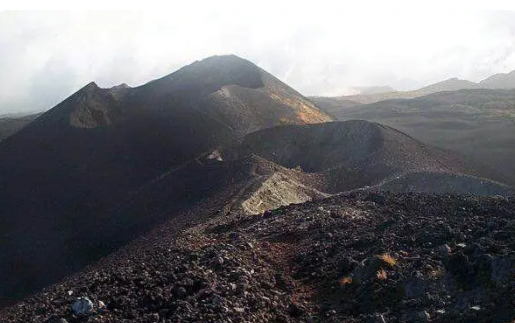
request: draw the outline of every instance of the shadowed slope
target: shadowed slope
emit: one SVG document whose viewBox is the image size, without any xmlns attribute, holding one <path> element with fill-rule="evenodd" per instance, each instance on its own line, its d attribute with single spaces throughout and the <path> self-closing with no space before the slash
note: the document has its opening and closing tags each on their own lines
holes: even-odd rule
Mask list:
<svg viewBox="0 0 515 323">
<path fill-rule="evenodd" d="M 438 173 L 466 174 L 490 178 L 496 174 L 485 167 L 472 163 L 453 153 L 429 146 L 392 128 L 371 122 L 356 120 L 317 125 L 287 126 L 260 131 L 247 135 L 239 147 L 225 150 L 225 156 L 230 159 L 252 153 L 287 167 L 300 167 L 304 172 L 318 173 L 324 177 L 325 191 L 342 191 L 380 183 L 385 179 L 407 173 L 416 172 Z M 452 181 L 452 177 L 445 178 Z"/>
<path fill-rule="evenodd" d="M 41 115 L 40 112 L 36 114 L 29 115 L 23 116 L 0 116 L 0 141 L 1 141 L 17 132 Z"/>
<path fill-rule="evenodd" d="M 285 123 L 299 124 L 332 120 L 308 100 L 250 62 L 234 56 L 218 56 L 196 62 L 162 78 L 136 88 L 120 86 L 109 89 L 101 89 L 94 83 L 90 83 L 17 133 L 0 143 L 0 251 L 0 276 L 10 278 L 0 286 L 0 298 L 15 298 L 63 275 L 74 271 L 131 239 L 173 213 L 206 197 L 231 174 L 232 170 L 210 173 L 200 180 L 191 163 L 222 145 L 231 143 L 248 132 Z M 120 205 L 130 200 L 133 192 L 139 192 L 143 186 L 170 172 L 179 177 L 168 184 L 173 188 L 166 197 L 170 210 L 163 208 L 157 216 L 150 216 L 145 207 L 139 206 L 129 215 L 120 211 Z M 238 104 L 213 98 L 219 90 L 238 88 Z"/>
<path fill-rule="evenodd" d="M 515 90 L 498 90 L 476 89 L 437 93 L 410 100 L 389 100 L 361 106 L 342 109 L 338 112 L 331 109 L 332 114 L 340 120 L 363 119 L 381 123 L 398 129 L 426 143 L 446 149 L 452 150 L 485 164 L 496 170 L 501 176 L 494 179 L 515 185 L 515 169 L 512 162 L 515 157 Z"/>
<path fill-rule="evenodd" d="M 240 149 L 251 151 L 265 158 L 289 167 L 300 166 L 304 171 L 317 172 L 339 167 L 373 169 L 380 164 L 387 167 L 400 169 L 406 171 L 418 169 L 458 171 L 461 167 L 460 160 L 449 153 L 435 148 L 429 147 L 394 129 L 374 123 L 360 120 L 351 120 L 344 122 L 337 122 L 320 125 L 294 126 L 286 126 L 258 132 L 248 135 L 242 143 Z"/>
</svg>

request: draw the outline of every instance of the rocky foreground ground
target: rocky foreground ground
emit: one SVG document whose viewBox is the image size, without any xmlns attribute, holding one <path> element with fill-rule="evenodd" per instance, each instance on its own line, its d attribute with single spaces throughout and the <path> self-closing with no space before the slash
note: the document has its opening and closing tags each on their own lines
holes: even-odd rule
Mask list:
<svg viewBox="0 0 515 323">
<path fill-rule="evenodd" d="M 470 197 L 354 192 L 317 201 L 285 207 L 258 215 L 219 212 L 197 217 L 197 223 L 172 221 L 91 268 L 0 312 L 0 322 L 289 322 L 511 322 L 515 317 L 515 199 L 501 197 Z M 87 296 L 93 307 L 83 315 L 76 315 L 71 307 L 75 300 Z"/>
</svg>

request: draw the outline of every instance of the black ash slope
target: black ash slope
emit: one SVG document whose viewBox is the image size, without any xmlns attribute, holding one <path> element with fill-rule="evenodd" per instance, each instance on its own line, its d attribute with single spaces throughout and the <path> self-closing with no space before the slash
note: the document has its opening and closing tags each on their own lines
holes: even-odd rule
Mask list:
<svg viewBox="0 0 515 323">
<path fill-rule="evenodd" d="M 41 115 L 41 113 L 36 113 L 38 114 L 33 114 L 21 116 L 0 116 L 0 141 L 1 141 L 17 132 Z"/>
<path fill-rule="evenodd" d="M 381 123 L 402 131 L 427 144 L 453 151 L 487 165 L 501 174 L 496 180 L 515 185 L 515 169 L 512 162 L 515 157 L 515 126 L 513 121 L 515 114 L 515 90 L 472 89 L 468 90 L 441 92 L 412 99 L 395 99 L 357 106 L 348 106 L 341 104 L 335 98 L 333 106 L 329 106 L 327 111 L 340 120 L 361 119 Z"/>
<path fill-rule="evenodd" d="M 283 83 L 250 62 L 235 56 L 218 56 L 196 62 L 160 79 L 136 88 L 121 86 L 109 89 L 101 89 L 94 83 L 89 84 L 15 134 L 0 143 L 0 259 L 0 276 L 9 278 L 0 285 L 0 304 L 9 299 L 15 299 L 69 273 L 73 272 L 131 239 L 172 214 L 165 212 L 182 210 L 206 197 L 231 174 L 226 175 L 216 172 L 200 181 L 195 168 L 187 167 L 220 146 L 234 141 L 251 131 L 286 123 L 299 124 L 332 120 L 309 101 Z M 172 209 L 161 210 L 162 217 L 149 214 L 141 207 L 129 217 L 120 211 L 141 188 L 170 173 L 179 178 L 159 196 L 168 195 Z"/>
<path fill-rule="evenodd" d="M 488 178 L 502 178 L 501 175 L 482 165 L 469 160 L 457 154 L 425 144 L 393 128 L 376 123 L 360 120 L 351 120 L 343 122 L 334 122 L 321 124 L 281 126 L 248 134 L 239 145 L 232 149 L 225 149 L 224 156 L 229 159 L 252 153 L 288 168 L 298 167 L 305 172 L 317 174 L 325 179 L 325 186 L 319 189 L 328 192 L 339 192 L 369 186 L 380 186 L 384 189 L 400 191 L 414 191 L 473 194 L 483 195 L 510 194 L 514 189 L 501 183 L 488 180 Z M 393 180 L 397 181 L 395 185 L 382 185 Z"/>
</svg>

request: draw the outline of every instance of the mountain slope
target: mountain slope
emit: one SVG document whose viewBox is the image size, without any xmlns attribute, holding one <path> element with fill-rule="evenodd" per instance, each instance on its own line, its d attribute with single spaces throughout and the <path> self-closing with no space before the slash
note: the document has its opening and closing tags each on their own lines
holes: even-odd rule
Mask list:
<svg viewBox="0 0 515 323">
<path fill-rule="evenodd" d="M 381 123 L 403 131 L 417 139 L 432 145 L 455 151 L 488 165 L 502 175 L 495 178 L 511 185 L 515 185 L 515 169 L 512 165 L 512 161 L 515 157 L 515 123 L 515 90 L 496 90 L 476 89 L 437 93 L 419 98 L 408 100 L 389 100 L 347 109 L 342 109 L 338 112 L 331 110 L 333 115 L 341 120 L 362 119 Z"/>
<path fill-rule="evenodd" d="M 464 89 L 468 89 L 479 88 L 478 84 L 473 82 L 456 78 L 452 78 L 440 82 L 423 87 L 415 91 L 423 95 L 428 94 L 439 92 L 448 91 L 455 91 Z"/>
<path fill-rule="evenodd" d="M 310 100 L 320 107 L 323 111 L 332 116 L 333 116 L 333 112 L 337 114 L 341 112 L 341 110 L 361 105 L 362 104 L 355 101 L 343 99 L 336 97 L 332 98 L 326 97 L 310 97 Z"/>
<path fill-rule="evenodd" d="M 362 104 L 369 104 L 385 100 L 396 99 L 411 99 L 435 93 L 447 91 L 455 91 L 465 89 L 470 89 L 483 88 L 480 84 L 456 78 L 452 78 L 429 85 L 413 91 L 395 91 L 378 93 L 343 96 L 332 98 L 324 98 L 328 101 L 332 100 L 336 102 L 345 102 L 345 100 L 349 100 L 361 103 Z M 515 83 L 513 87 L 515 89 Z"/>
<path fill-rule="evenodd" d="M 27 125 L 42 114 L 38 113 L 24 116 L 18 116 L 20 117 L 15 116 L 13 117 L 9 116 L 3 117 L 0 116 L 0 141 L 12 135 Z"/>
<path fill-rule="evenodd" d="M 458 155 L 429 146 L 387 126 L 360 120 L 350 120 L 350 121 L 301 126 L 284 126 L 263 130 L 247 135 L 239 145 L 222 153 L 224 160 L 234 160 L 250 154 L 254 154 L 288 168 L 298 168 L 305 172 L 318 174 L 322 186 L 317 187 L 326 192 L 338 192 L 373 185 L 377 185 L 388 179 L 402 175 L 421 172 L 432 178 L 438 174 L 465 174 L 489 178 L 497 175 L 486 167 L 470 162 Z M 449 175 L 444 181 L 441 188 L 433 188 L 452 193 L 453 182 L 462 180 Z M 493 186 L 494 195 L 509 191 L 508 187 L 484 180 Z M 492 194 L 487 190 L 476 189 L 475 194 Z M 479 188 L 481 180 L 473 177 L 472 182 L 477 182 Z M 418 190 L 433 190 L 417 185 Z"/>
<path fill-rule="evenodd" d="M 455 91 L 467 89 L 515 89 L 515 71 L 508 73 L 502 73 L 493 75 L 477 83 L 466 80 L 462 80 L 457 78 L 452 78 L 426 86 L 416 90 L 408 91 L 392 91 L 377 93 L 362 93 L 355 95 L 342 96 L 330 98 L 324 98 L 326 102 L 333 101 L 336 105 L 338 101 L 349 100 L 364 104 L 369 104 L 385 100 L 396 99 L 411 99 L 435 93 L 447 91 Z"/>
<path fill-rule="evenodd" d="M 196 62 L 169 75 L 136 88 L 120 86 L 109 89 L 101 89 L 94 83 L 90 83 L 18 132 L 0 143 L 0 236 L 2 247 L 0 251 L 0 276 L 11 278 L 0 286 L 0 302 L 20 296 L 84 266 L 127 242 L 179 210 L 187 208 L 228 185 L 232 176 L 238 178 L 240 172 L 233 167 L 211 172 L 199 172 L 195 164 L 218 147 L 236 141 L 248 132 L 281 124 L 300 124 L 333 120 L 308 100 L 249 61 L 233 56 L 218 56 Z M 147 193 L 144 187 L 156 187 L 158 179 L 172 174 L 166 190 L 155 196 L 168 201 L 160 210 L 153 209 L 143 198 L 136 198 Z M 219 92 L 229 93 L 228 97 L 220 97 Z M 130 208 L 132 198 L 138 206 Z"/>
<path fill-rule="evenodd" d="M 3 322 L 69 322 L 93 321 L 98 322 L 205 322 L 209 321 L 282 322 L 509 322 L 515 319 L 514 300 L 515 257 L 511 249 L 515 241 L 510 231 L 514 226 L 515 206 L 512 199 L 494 197 L 486 198 L 415 194 L 396 194 L 356 192 L 319 201 L 285 207 L 258 216 L 239 214 L 227 216 L 213 216 L 212 209 L 199 208 L 176 218 L 114 255 L 63 282 L 55 285 L 0 313 Z M 94 305 L 89 316 L 81 317 L 73 314 L 70 307 L 77 297 L 88 297 Z"/>
<path fill-rule="evenodd" d="M 359 92 L 359 94 L 365 95 L 374 94 L 386 93 L 395 92 L 396 90 L 389 86 L 359 86 L 357 87 L 353 87 L 352 89 Z"/>
<path fill-rule="evenodd" d="M 482 88 L 497 89 L 513 89 L 515 86 L 515 71 L 512 71 L 508 73 L 502 73 L 493 75 L 483 80 L 479 83 Z"/>
<path fill-rule="evenodd" d="M 370 188 L 372 190 L 386 191 L 398 193 L 413 192 L 418 192 L 435 194 L 445 194 L 480 195 L 491 196 L 495 195 L 506 196 L 511 196 L 515 194 L 514 188 L 504 184 L 486 179 L 481 179 L 465 174 L 461 174 L 430 172 L 410 172 L 412 173 L 403 174 L 394 178 L 390 178 Z"/>
<path fill-rule="evenodd" d="M 300 94 L 257 66 L 234 56 L 215 56 L 195 63 L 161 79 L 149 83 L 136 90 L 135 96 L 142 96 L 145 102 L 165 99 L 170 100 L 185 100 L 202 112 L 221 123 L 230 127 L 240 137 L 253 131 L 282 124 L 299 124 L 325 122 L 333 120 Z"/>
</svg>

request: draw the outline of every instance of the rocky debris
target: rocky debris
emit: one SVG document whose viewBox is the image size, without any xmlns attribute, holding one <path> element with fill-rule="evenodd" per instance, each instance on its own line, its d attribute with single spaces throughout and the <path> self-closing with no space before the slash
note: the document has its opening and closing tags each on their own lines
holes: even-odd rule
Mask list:
<svg viewBox="0 0 515 323">
<path fill-rule="evenodd" d="M 107 308 L 104 302 L 102 301 L 98 301 L 97 305 L 97 309 L 99 313 L 103 313 L 103 312 L 107 311 Z"/>
<path fill-rule="evenodd" d="M 241 203 L 243 209 L 246 213 L 253 214 L 261 213 L 267 210 L 290 204 L 296 204 L 308 201 L 318 197 L 318 199 L 330 196 L 311 187 L 305 185 L 300 182 L 293 179 L 292 176 L 277 172 L 269 177 L 261 183 L 259 187 L 251 192 Z"/>
<path fill-rule="evenodd" d="M 54 318 L 52 318 L 46 321 L 46 323 L 67 323 L 69 322 L 65 319 L 56 317 Z"/>
<path fill-rule="evenodd" d="M 508 322 L 515 319 L 515 203 L 511 199 L 492 197 L 471 197 L 355 192 L 318 201 L 284 207 L 258 215 L 233 214 L 214 217 L 177 235 L 168 235 L 166 227 L 136 242 L 119 255 L 19 303 L 0 313 L 3 322 L 47 322 L 54 317 L 71 322 L 174 322 L 488 322 Z M 87 295 L 93 306 L 93 313 L 87 316 L 77 315 L 69 307 L 77 295 Z"/>
<path fill-rule="evenodd" d="M 87 297 L 80 297 L 82 298 L 77 298 L 73 303 L 71 307 L 72 311 L 75 315 L 88 315 L 93 313 L 93 302 Z"/>
</svg>

